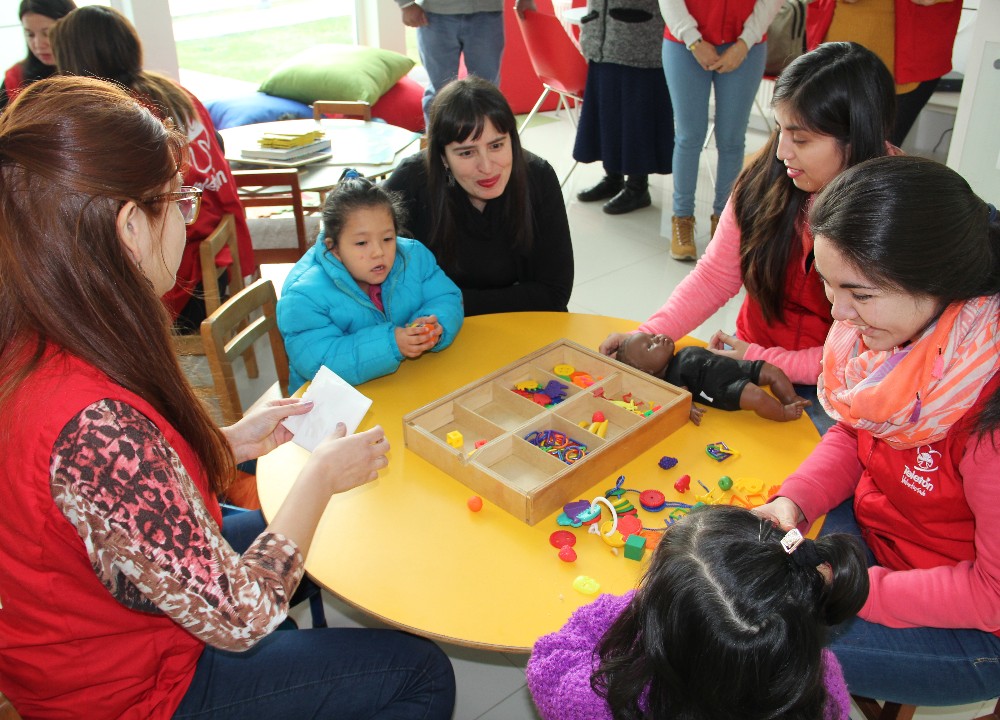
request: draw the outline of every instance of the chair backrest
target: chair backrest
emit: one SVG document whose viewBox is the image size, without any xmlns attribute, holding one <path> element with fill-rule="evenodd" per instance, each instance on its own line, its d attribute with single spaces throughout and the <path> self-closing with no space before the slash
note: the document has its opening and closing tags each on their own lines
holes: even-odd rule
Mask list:
<svg viewBox="0 0 1000 720">
<path fill-rule="evenodd" d="M 224 247 L 228 247 L 232 260 L 229 266 L 228 290 L 230 295 L 234 294 L 245 287 L 244 277 L 239 257 L 238 242 L 233 215 L 227 213 L 222 217 L 214 230 L 199 243 L 199 257 L 202 274 L 202 288 L 206 317 L 218 309 L 222 303 L 219 290 L 219 279 L 227 269 L 217 265 L 216 258 Z M 202 342 L 198 334 L 186 335 L 174 334 L 172 339 L 175 352 L 179 355 L 202 355 L 204 351 Z"/>
<path fill-rule="evenodd" d="M 217 267 L 216 258 L 224 247 L 228 247 L 233 261 L 229 266 L 228 290 L 231 296 L 245 287 L 244 276 L 239 257 L 238 242 L 233 215 L 228 213 L 223 216 L 213 232 L 200 243 L 199 250 L 203 281 L 206 315 L 210 315 L 221 306 L 222 302 L 219 292 L 218 281 L 212 283 L 211 279 L 220 277 L 225 268 Z"/>
<path fill-rule="evenodd" d="M 287 247 L 259 247 L 254 244 L 254 254 L 259 263 L 280 263 L 295 262 L 304 255 L 308 248 L 308 242 L 301 188 L 297 171 L 293 169 L 287 170 L 242 170 L 232 171 L 237 188 L 241 190 L 240 197 L 243 207 L 291 207 L 293 211 L 296 235 L 296 245 Z M 254 223 L 248 221 L 252 237 L 254 234 Z"/>
<path fill-rule="evenodd" d="M 533 67 L 540 80 L 557 91 L 577 97 L 582 97 L 586 83 L 587 71 L 587 62 L 566 31 L 559 19 L 554 16 L 532 11 L 525 11 L 523 19 L 518 15 L 518 21 L 529 57 Z"/>
<path fill-rule="evenodd" d="M 355 118 L 370 121 L 372 117 L 371 112 L 371 104 L 363 101 L 334 101 L 318 100 L 313 103 L 313 111 L 314 119 L 318 121 L 325 116 L 334 116 L 348 118 Z"/>
<path fill-rule="evenodd" d="M 276 321 L 276 294 L 271 280 L 261 279 L 234 295 L 201 324 L 201 335 L 225 424 L 231 424 L 243 417 L 243 408 L 236 376 L 237 359 L 253 347 L 254 343 L 266 335 L 269 341 L 278 388 L 272 386 L 257 399 L 288 396 L 289 369 L 287 355 Z"/>
</svg>

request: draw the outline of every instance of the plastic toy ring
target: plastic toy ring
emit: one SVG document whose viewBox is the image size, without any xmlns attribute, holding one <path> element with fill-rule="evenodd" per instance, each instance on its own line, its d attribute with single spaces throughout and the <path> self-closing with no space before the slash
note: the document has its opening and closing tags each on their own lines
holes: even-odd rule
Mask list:
<svg viewBox="0 0 1000 720">
<path fill-rule="evenodd" d="M 612 521 L 610 531 L 604 534 L 607 537 L 612 537 L 617 530 L 618 520 L 618 514 L 611 502 L 610 502 L 605 498 L 598 495 L 591 503 L 591 507 L 593 508 L 600 503 L 605 505 L 611 513 Z"/>
</svg>

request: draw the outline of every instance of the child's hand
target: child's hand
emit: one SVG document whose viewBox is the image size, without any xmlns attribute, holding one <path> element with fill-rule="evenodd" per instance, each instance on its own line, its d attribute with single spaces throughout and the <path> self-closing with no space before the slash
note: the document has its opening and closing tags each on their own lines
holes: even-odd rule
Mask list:
<svg viewBox="0 0 1000 720">
<path fill-rule="evenodd" d="M 416 358 L 433 348 L 437 343 L 443 333 L 443 329 L 437 321 L 436 316 L 421 316 L 405 327 L 395 328 L 395 334 L 396 342 L 403 356 L 409 358 Z"/>
<path fill-rule="evenodd" d="M 700 426 L 702 418 L 705 412 L 705 410 L 692 403 L 689 415 L 691 422 L 697 426 Z"/>
</svg>

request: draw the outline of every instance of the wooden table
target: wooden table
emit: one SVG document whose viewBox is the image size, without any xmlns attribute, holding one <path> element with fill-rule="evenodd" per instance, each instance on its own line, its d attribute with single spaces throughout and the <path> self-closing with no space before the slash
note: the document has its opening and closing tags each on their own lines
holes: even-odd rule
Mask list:
<svg viewBox="0 0 1000 720">
<path fill-rule="evenodd" d="M 609 332 L 634 330 L 634 321 L 591 315 L 564 313 L 512 313 L 469 317 L 454 344 L 442 352 L 406 361 L 395 374 L 360 385 L 359 390 L 375 401 L 360 429 L 382 424 L 391 443 L 390 462 L 377 481 L 331 499 L 307 560 L 307 570 L 319 583 L 350 604 L 394 626 L 446 642 L 504 651 L 527 652 L 538 637 L 559 628 L 576 608 L 594 599 L 573 590 L 572 581 L 582 574 L 598 580 L 602 592 L 622 593 L 634 587 L 644 565 L 616 554 L 600 539 L 577 528 L 576 562 L 560 562 L 548 536 L 557 529 L 555 514 L 531 527 L 488 502 L 479 513 L 470 512 L 465 502 L 474 493 L 403 446 L 402 416 L 561 337 L 595 349 Z M 818 435 L 807 416 L 791 423 L 773 423 L 748 412 L 708 410 L 700 428 L 689 423 L 622 467 L 628 489 L 660 489 L 668 498 L 694 503 L 694 494 L 703 492 L 697 483 L 682 497 L 672 485 L 684 473 L 713 487 L 720 476 L 754 477 L 776 485 L 796 467 L 818 442 Z M 276 512 L 309 453 L 289 442 L 258 461 L 258 488 L 264 512 L 269 518 Z M 718 464 L 707 455 L 706 444 L 722 440 L 742 454 Z M 618 472 L 601 480 L 579 499 L 592 499 L 614 485 Z M 665 514 L 639 511 L 645 526 L 662 525 Z M 680 459 L 677 467 L 664 471 L 656 464 L 665 454 Z"/>
<path fill-rule="evenodd" d="M 219 131 L 225 143 L 225 157 L 235 167 L 280 167 L 263 160 L 249 160 L 241 156 L 244 148 L 257 148 L 259 139 L 266 133 L 300 133 L 322 129 L 332 144 L 332 155 L 329 159 L 297 167 L 301 189 L 305 192 L 323 192 L 336 186 L 345 167 L 352 167 L 365 177 L 380 177 L 389 174 L 403 159 L 419 150 L 419 134 L 399 127 L 380 122 L 345 119 L 323 119 L 319 123 L 311 119 L 295 119 L 234 127 Z"/>
</svg>

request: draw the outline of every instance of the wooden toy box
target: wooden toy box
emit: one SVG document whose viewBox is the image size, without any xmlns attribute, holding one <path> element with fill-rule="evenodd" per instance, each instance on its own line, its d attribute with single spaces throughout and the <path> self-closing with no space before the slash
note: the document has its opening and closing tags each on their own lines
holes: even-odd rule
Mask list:
<svg viewBox="0 0 1000 720">
<path fill-rule="evenodd" d="M 532 526 L 617 470 L 688 421 L 691 403 L 690 393 L 563 338 L 403 417 L 405 446 L 478 493 Z M 556 430 L 587 446 L 585 457 L 569 464 L 524 439 L 530 432 Z M 534 380 L 543 386 L 554 379 L 568 387 L 563 401 L 548 408 L 513 392 L 517 384 Z M 595 383 L 585 389 L 556 375 L 553 370 L 561 364 L 591 375 Z M 612 403 L 628 395 L 658 409 L 646 417 Z M 597 410 L 608 420 L 604 439 L 587 430 Z M 448 443 L 448 433 L 461 433 L 461 448 Z M 477 450 L 476 442 L 486 440 Z"/>
</svg>

